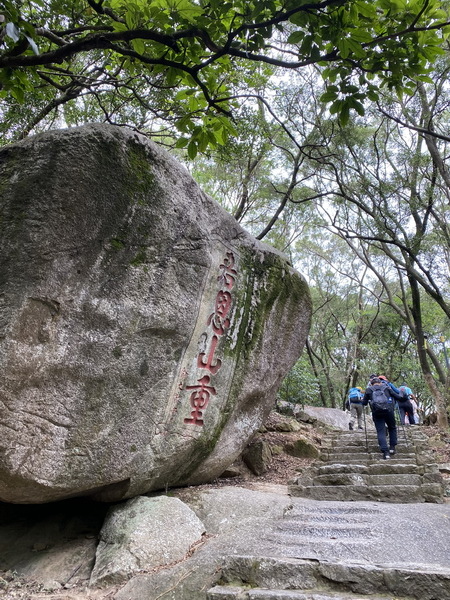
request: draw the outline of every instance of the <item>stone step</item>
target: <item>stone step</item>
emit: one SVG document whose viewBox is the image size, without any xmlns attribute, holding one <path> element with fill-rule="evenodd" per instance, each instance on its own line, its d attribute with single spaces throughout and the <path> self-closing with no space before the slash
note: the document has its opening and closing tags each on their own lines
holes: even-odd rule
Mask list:
<svg viewBox="0 0 450 600">
<path fill-rule="evenodd" d="M 433 472 L 426 467 L 411 463 L 407 464 L 398 462 L 392 460 L 390 461 L 374 462 L 364 465 L 333 463 L 328 463 L 317 467 L 316 471 L 318 475 L 324 475 L 334 473 L 357 473 L 363 475 L 367 474 L 371 475 L 384 474 L 406 474 L 421 475 L 427 472 Z"/>
<path fill-rule="evenodd" d="M 392 600 L 392 596 L 379 596 L 355 594 L 350 593 L 342 594 L 341 592 L 331 593 L 325 593 L 319 590 L 315 591 L 305 592 L 293 590 L 271 590 L 256 588 L 248 592 L 248 599 L 251 600 Z M 396 600 L 409 600 L 404 597 L 401 598 L 397 595 Z"/>
<path fill-rule="evenodd" d="M 328 462 L 348 464 L 366 464 L 371 462 L 384 460 L 382 454 L 379 452 L 370 454 L 365 453 L 343 454 L 329 454 L 325 460 L 321 457 L 323 462 Z M 397 453 L 391 457 L 391 461 L 397 463 L 410 464 L 414 464 L 418 463 L 414 454 L 403 454 Z"/>
<path fill-rule="evenodd" d="M 404 435 L 413 437 L 419 439 L 428 439 L 426 435 L 421 429 L 420 427 L 414 426 L 405 426 L 404 429 L 401 425 L 397 424 L 398 435 L 404 436 Z M 330 440 L 339 439 L 346 439 L 350 440 L 356 436 L 359 435 L 365 436 L 364 428 L 363 430 L 358 429 L 351 431 L 352 430 L 344 431 L 337 431 L 330 434 L 329 438 Z M 370 427 L 367 426 L 367 436 L 375 439 L 377 434 L 374 426 Z"/>
<path fill-rule="evenodd" d="M 369 506 L 350 503 L 345 503 L 331 506 L 327 504 L 323 505 L 318 504 L 300 503 L 293 503 L 287 514 L 290 521 L 297 521 L 300 527 L 302 522 L 338 522 L 343 523 L 347 522 L 352 523 L 356 521 L 366 524 L 370 516 L 376 521 L 382 518 L 382 508 L 374 504 Z"/>
<path fill-rule="evenodd" d="M 369 500 L 373 501 L 397 503 L 405 503 L 430 502 L 441 503 L 442 499 L 440 493 L 440 488 L 428 487 L 435 484 L 427 484 L 427 488 L 423 490 L 423 486 L 409 485 L 377 485 L 369 486 L 365 484 L 357 485 L 310 485 L 306 486 L 294 485 L 289 486 L 289 491 L 292 496 L 308 498 L 318 500 L 349 501 L 365 501 Z"/>
<path fill-rule="evenodd" d="M 327 441 L 331 444 L 344 445 L 349 445 L 361 443 L 366 443 L 366 439 L 370 443 L 377 443 L 377 435 L 375 431 L 365 434 L 364 431 L 358 430 L 359 431 L 346 433 L 345 432 L 329 437 Z M 405 443 L 405 439 L 409 443 L 415 443 L 424 439 L 422 436 L 416 436 L 405 431 L 405 433 L 401 430 L 397 430 L 397 436 L 398 442 Z"/>
<path fill-rule="evenodd" d="M 366 441 L 364 434 L 357 433 L 351 438 L 336 438 L 329 441 L 328 446 L 336 448 L 342 448 L 356 446 L 364 446 L 368 445 L 378 446 L 378 441 L 376 436 L 368 436 Z M 409 446 L 415 446 L 429 443 L 426 439 L 420 438 L 415 436 L 409 435 L 404 436 L 401 432 L 399 432 L 397 442 L 398 444 L 406 447 Z"/>
<path fill-rule="evenodd" d="M 330 539 L 345 538 L 346 540 L 353 539 L 363 539 L 371 536 L 371 528 L 362 522 L 340 521 L 342 522 L 310 521 L 299 522 L 298 520 L 285 520 L 277 526 L 276 536 L 290 537 L 295 536 L 295 543 L 300 539 Z"/>
<path fill-rule="evenodd" d="M 333 446 L 325 451 L 325 453 L 337 454 L 341 454 L 343 455 L 347 454 L 370 453 L 380 453 L 379 445 L 371 444 L 367 449 L 365 445 L 354 445 L 345 447 Z"/>
<path fill-rule="evenodd" d="M 357 506 L 350 506 L 346 503 L 341 510 L 331 510 L 327 507 L 324 511 L 319 508 L 298 510 L 292 509 L 287 517 L 278 523 L 272 534 L 273 539 L 283 538 L 282 545 L 285 549 L 287 545 L 301 546 L 302 552 L 306 544 L 311 544 L 317 548 L 317 544 L 335 545 L 344 539 L 347 547 L 350 544 L 366 545 L 368 539 L 372 538 L 372 517 L 380 512 L 377 506 L 363 509 Z"/>
<path fill-rule="evenodd" d="M 258 600 L 286 600 L 290 599 L 303 600 L 374 600 L 390 600 L 394 597 L 398 600 L 444 600 L 450 598 L 450 569 L 434 568 L 425 569 L 420 565 L 401 566 L 392 564 L 392 559 L 386 557 L 386 564 L 380 565 L 286 558 L 247 556 L 230 556 L 226 560 L 222 570 L 222 577 L 219 585 L 209 590 L 207 596 L 208 600 Z"/>
<path fill-rule="evenodd" d="M 351 440 L 358 436 L 366 437 L 366 434 L 363 427 L 363 429 L 358 429 L 334 432 L 327 438 L 332 441 L 336 439 L 342 439 Z M 420 439 L 427 439 L 426 434 L 421 431 L 420 428 L 405 426 L 404 431 L 402 427 L 397 425 L 397 430 L 398 436 L 415 438 Z M 369 438 L 376 439 L 377 435 L 375 427 L 371 428 L 367 427 L 367 437 Z"/>
<path fill-rule="evenodd" d="M 381 453 L 378 444 L 369 444 L 367 448 L 365 444 L 356 444 L 349 446 L 342 446 L 334 445 L 324 451 L 326 453 L 339 454 L 368 453 Z M 416 454 L 415 450 L 410 444 L 409 448 L 405 445 L 401 444 L 397 444 L 397 452 L 408 454 Z"/>
<path fill-rule="evenodd" d="M 250 589 L 244 587 L 234 586 L 216 586 L 209 590 L 207 596 L 207 600 L 392 600 L 392 595 L 387 596 L 385 595 L 365 595 L 349 593 L 335 592 L 326 592 L 318 590 L 314 591 L 312 590 L 305 592 L 297 590 L 284 590 L 256 588 Z M 401 597 L 397 595 L 395 600 L 409 600 L 412 598 Z"/>
<path fill-rule="evenodd" d="M 355 473 L 328 473 L 314 477 L 314 485 L 368 485 L 366 486 L 388 485 L 392 486 L 399 485 L 405 485 L 420 486 L 422 482 L 421 476 L 413 474 L 402 474 L 394 473 L 374 475 Z"/>
</svg>

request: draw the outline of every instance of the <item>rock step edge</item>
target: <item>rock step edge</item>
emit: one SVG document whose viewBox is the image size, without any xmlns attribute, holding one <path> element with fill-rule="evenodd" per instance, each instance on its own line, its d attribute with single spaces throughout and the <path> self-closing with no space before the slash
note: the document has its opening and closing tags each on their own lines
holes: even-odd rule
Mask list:
<svg viewBox="0 0 450 600">
<path fill-rule="evenodd" d="M 266 591 L 273 591 L 275 595 L 258 596 L 267 599 L 302 598 L 301 594 L 307 594 L 304 600 L 316 600 L 313 594 L 323 594 L 316 599 L 327 600 L 337 594 L 336 599 L 348 600 L 352 598 L 376 600 L 376 596 L 391 599 L 393 595 L 399 600 L 442 600 L 450 597 L 450 569 L 437 567 L 425 569 L 420 564 L 403 565 L 385 564 L 373 565 L 351 562 L 343 563 L 303 559 L 249 556 L 228 557 L 223 567 L 221 579 L 216 586 L 218 595 L 214 596 L 214 587 L 208 591 L 207 600 L 225 600 L 227 590 L 238 595 L 229 595 L 229 599 L 250 600 L 259 597 L 251 595 L 252 590 L 259 589 Z M 296 592 L 297 596 L 288 596 L 289 592 Z"/>
<path fill-rule="evenodd" d="M 207 591 L 207 600 L 392 600 L 392 595 L 388 596 L 373 595 L 349 594 L 342 595 L 342 592 L 324 592 L 320 590 L 306 592 L 297 590 L 283 590 L 260 588 L 249 588 L 233 586 L 216 586 Z M 396 596 L 396 600 L 411 600 L 411 597 L 400 596 Z"/>
</svg>

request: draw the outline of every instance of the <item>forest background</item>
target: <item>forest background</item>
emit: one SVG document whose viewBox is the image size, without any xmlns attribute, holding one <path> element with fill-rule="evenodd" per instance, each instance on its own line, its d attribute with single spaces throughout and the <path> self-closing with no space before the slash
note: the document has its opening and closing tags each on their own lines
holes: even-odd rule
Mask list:
<svg viewBox="0 0 450 600">
<path fill-rule="evenodd" d="M 279 394 L 282 400 L 342 408 L 349 388 L 358 385 L 364 388 L 371 373 L 381 373 L 397 384 L 411 387 L 427 413 L 435 412 L 441 427 L 448 427 L 450 315 L 449 275 L 450 257 L 450 184 L 449 159 L 450 89 L 449 2 L 433 0 L 249 0 L 48 0 L 0 2 L 0 144 L 7 144 L 46 129 L 102 122 L 131 127 L 166 147 L 184 163 L 201 186 L 255 236 L 284 252 L 309 283 L 313 301 L 313 321 L 305 352 L 285 380 Z"/>
</svg>

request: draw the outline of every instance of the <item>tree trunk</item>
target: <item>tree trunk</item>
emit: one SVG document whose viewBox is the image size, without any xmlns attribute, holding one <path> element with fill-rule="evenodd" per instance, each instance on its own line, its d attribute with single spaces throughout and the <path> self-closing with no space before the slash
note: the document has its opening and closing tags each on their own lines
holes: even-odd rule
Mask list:
<svg viewBox="0 0 450 600">
<path fill-rule="evenodd" d="M 413 277 L 409 276 L 409 280 L 411 289 L 412 309 L 411 311 L 415 325 L 417 344 L 417 350 L 420 364 L 424 378 L 434 399 L 437 413 L 437 423 L 439 427 L 448 428 L 449 424 L 447 410 L 447 400 L 440 390 L 432 374 L 427 357 L 427 343 L 423 333 L 421 312 L 420 293 L 418 283 Z"/>
<path fill-rule="evenodd" d="M 315 377 L 317 378 L 322 405 L 327 408 L 327 403 L 322 384 L 320 383 L 319 374 L 314 360 L 318 360 L 320 364 L 325 376 L 325 368 L 320 358 L 314 352 L 310 344 L 307 338 L 306 347 L 308 355 Z M 328 379 L 326 376 L 326 378 L 328 383 Z"/>
</svg>

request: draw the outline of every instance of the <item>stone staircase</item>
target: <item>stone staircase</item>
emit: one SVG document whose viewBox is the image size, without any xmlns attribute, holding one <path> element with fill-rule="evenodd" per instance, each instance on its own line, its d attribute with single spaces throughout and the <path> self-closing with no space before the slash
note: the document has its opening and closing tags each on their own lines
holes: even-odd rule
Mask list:
<svg viewBox="0 0 450 600">
<path fill-rule="evenodd" d="M 332 434 L 318 461 L 309 468 L 289 487 L 292 503 L 281 519 L 265 531 L 265 541 L 269 546 L 269 551 L 261 549 L 262 556 L 233 555 L 225 557 L 218 583 L 207 592 L 207 600 L 450 600 L 450 569 L 425 561 L 415 554 L 413 563 L 404 559 L 402 533 L 411 508 L 403 509 L 400 503 L 443 503 L 444 483 L 428 449 L 428 439 L 417 427 L 399 431 L 399 441 L 396 454 L 389 460 L 384 460 L 379 450 L 375 431 L 341 432 Z M 270 549 L 282 548 L 281 556 L 275 552 L 270 555 Z M 425 546 L 432 540 L 423 539 Z M 416 534 L 421 538 L 420 526 Z"/>
<path fill-rule="evenodd" d="M 444 498 L 444 483 L 438 468 L 428 450 L 428 438 L 416 427 L 406 427 L 399 430 L 399 437 L 396 454 L 389 460 L 384 460 L 378 446 L 375 430 L 368 430 L 366 435 L 364 431 L 338 432 L 331 436 L 328 446 L 322 450 L 320 459 L 299 476 L 289 487 L 290 495 L 319 500 L 366 501 L 377 501 L 395 503 L 418 503 L 425 502 L 442 503 Z"/>
<path fill-rule="evenodd" d="M 347 565 L 336 562 L 323 562 L 297 559 L 259 558 L 251 556 L 237 556 L 229 559 L 223 569 L 221 584 L 210 589 L 207 594 L 207 600 L 417 600 L 448 600 L 450 596 L 450 573 L 443 569 L 430 570 L 426 572 L 400 567 L 381 567 L 358 564 Z M 281 587 L 278 582 L 283 582 Z"/>
</svg>

